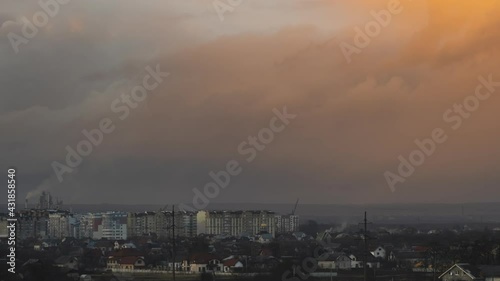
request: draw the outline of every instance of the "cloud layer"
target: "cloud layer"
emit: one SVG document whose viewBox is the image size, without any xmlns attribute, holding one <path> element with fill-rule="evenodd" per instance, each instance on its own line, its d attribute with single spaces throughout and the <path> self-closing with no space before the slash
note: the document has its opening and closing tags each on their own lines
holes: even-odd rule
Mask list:
<svg viewBox="0 0 500 281">
<path fill-rule="evenodd" d="M 18 167 L 20 197 L 34 190 L 49 190 L 72 203 L 122 202 L 127 203 L 169 203 L 191 201 L 193 188 L 201 188 L 210 181 L 209 172 L 223 169 L 226 162 L 233 159 L 244 162 L 237 150 L 239 144 L 269 124 L 273 109 L 285 106 L 298 116 L 254 161 L 243 166 L 243 171 L 213 202 L 292 202 L 298 197 L 309 203 L 447 202 L 492 201 L 500 195 L 497 163 L 500 153 L 496 143 L 500 136 L 497 125 L 500 88 L 455 131 L 443 120 L 442 113 L 474 92 L 480 76 L 492 74 L 495 81 L 500 81 L 499 20 L 500 5 L 494 0 L 459 4 L 455 1 L 400 1 L 404 9 L 348 64 L 339 47 L 340 42 L 354 43 L 355 29 L 373 20 L 370 12 L 386 8 L 389 1 L 370 1 L 369 5 L 344 1 L 303 1 L 295 0 L 271 4 L 267 1 L 247 1 L 226 14 L 222 23 L 209 1 L 164 2 L 109 1 L 105 3 L 69 3 L 15 55 L 6 34 L 21 31 L 21 25 L 3 24 L 0 34 L 4 39 L 0 44 L 1 69 L 0 120 L 2 165 Z M 407 156 L 415 147 L 414 140 L 428 138 L 435 127 L 443 127 L 450 138 L 392 194 L 382 174 L 387 170 L 397 170 L 399 155 Z M 81 130 L 97 128 L 100 118 L 113 118 L 117 127 L 72 174 L 65 174 L 62 184 L 56 178 L 50 163 L 64 161 L 67 145 L 74 147 L 82 138 Z M 112 101 L 142 81 L 145 66 L 158 64 L 172 74 L 120 123 L 110 108 Z M 9 2 L 0 17 L 4 21 L 30 17 L 39 6 Z"/>
</svg>

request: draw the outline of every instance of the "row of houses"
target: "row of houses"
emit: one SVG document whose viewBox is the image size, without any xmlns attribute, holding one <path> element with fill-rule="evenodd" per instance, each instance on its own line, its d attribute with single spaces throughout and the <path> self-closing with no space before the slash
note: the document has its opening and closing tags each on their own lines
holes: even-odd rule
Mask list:
<svg viewBox="0 0 500 281">
<path fill-rule="evenodd" d="M 248 272 L 249 264 L 253 264 L 251 268 L 255 269 L 255 264 L 259 264 L 261 268 L 271 268 L 276 266 L 283 261 L 263 251 L 256 257 L 230 255 L 224 258 L 212 253 L 199 253 L 193 254 L 186 258 L 180 258 L 173 259 L 160 268 L 156 268 L 156 270 L 171 270 L 175 267 L 175 271 L 194 273 L 217 272 L 230 272 L 234 273 L 243 272 Z M 367 258 L 367 264 L 368 268 L 380 268 L 381 264 L 380 258 L 376 258 L 370 253 L 365 253 L 364 252 L 347 254 L 343 253 L 326 253 L 318 258 L 318 270 L 329 271 L 337 271 L 363 268 L 365 258 Z M 475 266 L 464 263 L 460 263 L 454 265 L 440 274 L 439 279 L 445 281 L 500 281 L 500 266 L 490 265 Z M 135 248 L 124 248 L 118 244 L 115 249 L 105 256 L 100 256 L 105 260 L 106 268 L 112 271 L 133 271 L 151 269 L 146 266 L 145 255 Z M 79 257 L 75 256 L 62 256 L 55 260 L 55 266 L 78 270 Z"/>
<path fill-rule="evenodd" d="M 183 272 L 203 273 L 206 272 L 242 272 L 248 260 L 248 257 L 230 256 L 222 258 L 210 253 L 196 253 L 187 258 L 176 258 L 175 262 L 171 261 L 167 262 L 164 266 L 154 268 L 157 270 L 172 270 L 174 266 L 176 271 Z M 115 250 L 105 256 L 97 253 L 96 258 L 100 259 L 104 259 L 106 269 L 113 271 L 132 271 L 148 269 L 145 259 L 145 255 L 136 249 L 132 248 Z M 55 266 L 72 270 L 79 270 L 81 262 L 81 256 L 71 255 L 65 255 L 57 258 L 54 262 Z"/>
</svg>

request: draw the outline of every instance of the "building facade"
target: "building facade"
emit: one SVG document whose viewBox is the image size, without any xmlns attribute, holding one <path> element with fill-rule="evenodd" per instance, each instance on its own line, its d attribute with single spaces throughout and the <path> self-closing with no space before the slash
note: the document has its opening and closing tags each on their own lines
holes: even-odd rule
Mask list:
<svg viewBox="0 0 500 281">
<path fill-rule="evenodd" d="M 108 212 L 102 214 L 102 224 L 98 228 L 98 234 L 102 234 L 97 239 L 104 238 L 110 240 L 123 240 L 127 239 L 127 214 L 122 212 Z"/>
<path fill-rule="evenodd" d="M 275 218 L 276 232 L 279 233 L 284 233 L 295 232 L 299 231 L 299 216 L 289 214 L 291 215 L 276 215 Z"/>
<path fill-rule="evenodd" d="M 129 213 L 127 219 L 128 230 L 129 236 L 138 236 L 155 234 L 159 237 L 167 238 L 172 237 L 174 221 L 175 219 L 175 226 L 176 236 L 193 237 L 197 235 L 197 218 L 196 213 L 183 211 L 175 212 L 175 218 L 170 211 L 161 210 L 157 212 Z"/>
<path fill-rule="evenodd" d="M 198 230 L 198 234 L 202 233 L 214 235 L 228 235 L 232 236 L 249 235 L 255 235 L 264 232 L 270 233 L 274 236 L 276 232 L 275 223 L 275 213 L 268 211 L 200 211 L 197 216 L 200 222 L 201 222 L 205 225 Z"/>
<path fill-rule="evenodd" d="M 28 238 L 38 238 L 43 239 L 48 238 L 49 232 L 49 210 L 21 210 L 17 215 L 18 222 L 17 233 L 17 238 L 22 240 Z"/>
<path fill-rule="evenodd" d="M 99 225 L 103 224 L 102 223 L 102 215 L 99 213 L 89 213 L 80 217 L 79 225 L 80 237 L 83 238 L 96 238 L 100 236 L 99 229 Z"/>
<path fill-rule="evenodd" d="M 48 238 L 54 238 L 61 239 L 66 237 L 70 237 L 70 218 L 71 216 L 69 212 L 63 211 L 57 211 L 49 214 L 48 231 Z"/>
</svg>

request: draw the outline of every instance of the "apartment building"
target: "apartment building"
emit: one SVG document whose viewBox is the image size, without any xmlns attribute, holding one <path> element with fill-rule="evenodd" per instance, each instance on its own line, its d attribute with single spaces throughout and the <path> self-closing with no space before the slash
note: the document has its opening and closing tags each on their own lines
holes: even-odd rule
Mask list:
<svg viewBox="0 0 500 281">
<path fill-rule="evenodd" d="M 173 234 L 173 225 L 175 221 L 175 236 L 186 237 L 194 237 L 202 233 L 206 234 L 239 236 L 244 235 L 252 236 L 264 232 L 270 233 L 274 237 L 276 233 L 294 232 L 298 230 L 299 222 L 298 216 L 292 215 L 278 215 L 273 212 L 267 211 L 201 211 L 197 212 L 177 211 L 173 217 L 171 211 L 161 210 L 157 212 L 126 213 L 122 212 L 89 213 L 81 215 L 59 210 L 33 209 L 19 212 L 18 219 L 18 237 L 22 239 L 34 237 L 41 238 L 55 238 L 60 239 L 66 237 L 120 240 L 126 239 L 129 237 L 155 234 L 159 237 L 171 238 Z"/>
<path fill-rule="evenodd" d="M 199 235 L 201 233 L 217 235 L 229 235 L 233 236 L 248 235 L 255 235 L 261 232 L 268 232 L 274 236 L 276 232 L 275 212 L 266 211 L 200 211 L 197 216 L 200 224 L 202 224 L 198 231 Z"/>
<path fill-rule="evenodd" d="M 102 224 L 98 226 L 98 234 L 101 234 L 100 237 L 95 237 L 98 239 L 103 238 L 111 240 L 123 240 L 127 239 L 127 213 L 119 212 L 107 212 L 102 214 Z"/>
<path fill-rule="evenodd" d="M 70 218 L 71 216 L 69 212 L 65 211 L 57 211 L 49 214 L 48 227 L 48 238 L 54 238 L 61 239 L 66 237 L 70 237 Z"/>
<path fill-rule="evenodd" d="M 94 238 L 100 236 L 99 231 L 99 227 L 102 223 L 102 215 L 99 213 L 87 213 L 89 214 L 82 215 L 79 222 L 80 224 L 79 228 L 80 234 L 79 236 L 82 238 Z"/>
<path fill-rule="evenodd" d="M 23 210 L 17 213 L 18 224 L 17 225 L 17 238 L 22 240 L 28 238 L 39 238 L 43 239 L 48 238 L 49 228 L 49 210 Z"/>
<path fill-rule="evenodd" d="M 138 213 L 128 213 L 127 220 L 127 231 L 130 237 L 134 236 L 138 236 L 147 235 L 152 233 L 156 233 L 157 229 L 157 220 L 159 220 L 156 212 L 142 212 Z"/>
<path fill-rule="evenodd" d="M 107 212 L 103 213 L 89 213 L 82 216 L 76 222 L 79 226 L 79 238 L 89 238 L 98 239 L 105 238 L 111 240 L 125 240 L 128 236 L 128 219 L 127 213 L 121 212 Z"/>
<path fill-rule="evenodd" d="M 172 216 L 172 212 L 162 210 L 157 212 L 129 213 L 127 219 L 128 230 L 130 236 L 137 236 L 146 235 L 154 233 L 160 237 L 172 237 L 172 233 L 174 221 L 175 220 L 175 226 L 176 236 L 193 237 L 197 235 L 197 226 L 196 213 L 181 211 L 175 213 L 175 218 Z"/>
<path fill-rule="evenodd" d="M 300 216 L 288 214 L 290 215 L 276 215 L 275 218 L 276 232 L 279 233 L 286 233 L 299 231 L 299 217 Z"/>
<path fill-rule="evenodd" d="M 196 237 L 197 235 L 197 213 L 192 212 L 188 212 L 182 211 L 184 212 L 178 212 L 181 221 L 179 225 L 182 227 L 177 231 L 182 235 L 180 236 L 189 237 Z"/>
</svg>

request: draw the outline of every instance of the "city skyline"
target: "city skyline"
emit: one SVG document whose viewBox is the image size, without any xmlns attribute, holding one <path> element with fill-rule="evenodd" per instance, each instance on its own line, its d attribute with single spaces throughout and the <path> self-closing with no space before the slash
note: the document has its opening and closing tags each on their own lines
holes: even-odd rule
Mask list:
<svg viewBox="0 0 500 281">
<path fill-rule="evenodd" d="M 500 151 L 498 147 L 500 107 L 500 1 L 408 0 L 177 0 L 96 0 L 92 1 L 60 0 L 14 1 L 0 1 L 0 170 L 4 171 L 4 199 L 0 204 L 0 280 L 33 281 L 199 280 L 206 281 L 500 281 Z"/>
</svg>

